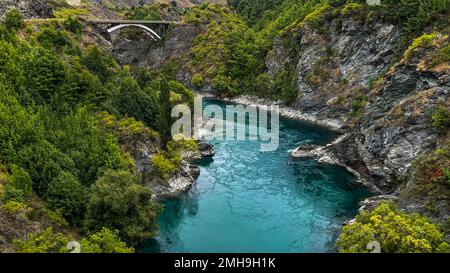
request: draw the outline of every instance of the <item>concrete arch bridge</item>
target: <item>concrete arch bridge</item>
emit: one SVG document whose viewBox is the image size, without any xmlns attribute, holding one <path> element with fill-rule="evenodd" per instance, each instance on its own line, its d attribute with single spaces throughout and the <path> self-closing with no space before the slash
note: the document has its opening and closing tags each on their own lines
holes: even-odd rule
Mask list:
<svg viewBox="0 0 450 273">
<path fill-rule="evenodd" d="M 92 24 L 101 29 L 109 33 L 113 37 L 112 35 L 117 32 L 125 28 L 139 28 L 143 30 L 155 41 L 161 40 L 164 35 L 174 26 L 181 24 L 180 22 L 172 21 L 160 21 L 138 20 L 118 20 L 102 19 L 97 20 L 87 20 Z"/>
</svg>

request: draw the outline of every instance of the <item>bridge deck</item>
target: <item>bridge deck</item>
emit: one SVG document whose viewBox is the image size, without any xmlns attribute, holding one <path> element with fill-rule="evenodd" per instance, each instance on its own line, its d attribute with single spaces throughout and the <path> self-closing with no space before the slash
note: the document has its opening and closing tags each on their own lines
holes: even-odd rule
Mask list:
<svg viewBox="0 0 450 273">
<path fill-rule="evenodd" d="M 149 24 L 170 25 L 181 25 L 182 23 L 178 21 L 163 21 L 141 20 L 123 20 L 103 19 L 86 19 L 87 22 L 95 23 L 100 24 Z M 56 21 L 63 21 L 66 19 L 60 18 L 33 18 L 31 19 L 26 19 L 23 21 L 28 22 L 37 22 Z"/>
<path fill-rule="evenodd" d="M 177 25 L 181 24 L 181 22 L 175 21 L 161 21 L 141 20 L 121 20 L 103 19 L 91 19 L 86 21 L 99 24 L 152 24 L 171 25 Z"/>
</svg>

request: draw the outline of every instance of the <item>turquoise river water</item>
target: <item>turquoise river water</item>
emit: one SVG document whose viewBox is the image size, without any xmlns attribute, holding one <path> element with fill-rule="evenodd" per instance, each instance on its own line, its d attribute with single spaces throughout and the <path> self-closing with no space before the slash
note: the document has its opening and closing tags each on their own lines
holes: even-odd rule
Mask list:
<svg viewBox="0 0 450 273">
<path fill-rule="evenodd" d="M 312 160 L 302 160 L 292 161 L 289 157 L 289 152 L 301 143 L 326 144 L 338 136 L 329 130 L 306 123 L 280 117 L 280 146 L 275 152 L 260 152 L 260 143 L 252 141 L 213 141 L 216 154 L 213 159 L 200 162 L 201 175 L 190 191 L 176 199 L 167 200 L 164 204 L 165 209 L 158 218 L 159 236 L 148 241 L 138 249 L 142 252 L 156 252 L 221 253 L 225 252 L 240 253 L 282 253 L 327 252 L 332 251 L 335 239 L 343 222 L 356 214 L 359 201 L 370 195 L 368 191 L 354 183 L 355 178 L 344 169 L 340 167 L 319 164 Z"/>
</svg>

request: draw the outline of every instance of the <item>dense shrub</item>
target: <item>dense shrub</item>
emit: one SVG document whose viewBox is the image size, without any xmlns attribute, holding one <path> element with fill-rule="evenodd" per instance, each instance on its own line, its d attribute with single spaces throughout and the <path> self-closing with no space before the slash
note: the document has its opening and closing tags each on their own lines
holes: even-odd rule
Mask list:
<svg viewBox="0 0 450 273">
<path fill-rule="evenodd" d="M 176 171 L 178 166 L 175 163 L 172 159 L 168 157 L 161 153 L 159 153 L 153 157 L 151 161 L 153 168 L 154 175 L 161 178 L 164 181 L 168 180 L 172 174 Z"/>
<path fill-rule="evenodd" d="M 91 194 L 87 206 L 87 210 L 85 223 L 87 230 L 100 230 L 103 226 L 113 230 L 118 230 L 120 237 L 132 244 L 138 243 L 154 235 L 156 220 L 156 216 L 160 208 L 151 201 L 152 195 L 149 189 L 140 184 L 141 176 L 128 173 L 127 171 L 116 171 L 108 170 L 97 181 L 91 188 Z"/>
<path fill-rule="evenodd" d="M 69 241 L 67 237 L 60 233 L 54 234 L 52 228 L 49 228 L 44 231 L 38 234 L 29 234 L 27 240 L 14 240 L 14 245 L 18 253 L 67 253 L 67 245 Z"/>
<path fill-rule="evenodd" d="M 450 169 L 450 145 L 447 144 L 442 148 L 434 151 L 428 154 L 422 156 L 415 162 L 413 166 L 414 178 L 417 183 L 423 187 L 425 186 L 425 190 L 431 194 L 430 189 L 427 185 L 434 184 L 446 186 L 450 186 L 450 181 L 448 176 L 448 172 Z M 441 194 L 442 190 L 438 193 Z"/>
<path fill-rule="evenodd" d="M 130 76 L 121 79 L 118 89 L 118 93 L 114 101 L 114 108 L 122 115 L 128 115 L 145 122 L 148 126 L 157 127 L 160 111 L 157 96 L 157 94 L 151 90 L 146 89 L 147 92 L 142 91 L 137 81 Z"/>
<path fill-rule="evenodd" d="M 266 14 L 278 9 L 279 5 L 281 5 L 284 0 L 228 0 L 228 2 L 236 11 L 238 13 L 244 17 L 246 22 L 250 25 L 254 25 Z"/>
<path fill-rule="evenodd" d="M 273 83 L 275 91 L 275 98 L 281 99 L 289 105 L 295 103 L 298 96 L 298 91 L 297 87 L 296 80 L 293 73 L 287 70 L 281 70 L 276 76 Z"/>
<path fill-rule="evenodd" d="M 114 74 L 114 70 L 116 69 L 116 65 L 113 60 L 112 56 L 104 54 L 98 47 L 94 46 L 89 46 L 86 53 L 82 58 L 82 64 L 95 74 L 100 79 L 102 83 L 104 83 L 111 79 Z"/>
<path fill-rule="evenodd" d="M 89 10 L 83 8 L 63 7 L 58 9 L 53 12 L 55 17 L 58 18 L 63 18 L 61 19 L 79 16 L 87 15 L 89 14 Z"/>
<path fill-rule="evenodd" d="M 53 26 L 47 26 L 49 27 L 44 27 L 37 35 L 37 39 L 45 48 L 52 49 L 61 50 L 68 47 L 72 46 L 72 43 L 66 32 L 60 30 Z"/>
<path fill-rule="evenodd" d="M 351 102 L 351 109 L 350 116 L 353 118 L 359 118 L 364 112 L 365 107 L 367 102 L 367 96 L 362 95 L 360 96 L 359 96 Z"/>
<path fill-rule="evenodd" d="M 75 174 L 75 165 L 69 156 L 63 153 L 53 145 L 47 141 L 39 141 L 39 142 L 24 146 L 18 149 L 17 156 L 13 159 L 28 171 L 33 182 L 33 188 L 39 195 L 44 196 L 46 195 L 49 183 L 63 171 L 67 171 Z"/>
<path fill-rule="evenodd" d="M 22 253 L 67 253 L 74 250 L 72 249 L 68 249 L 68 243 L 71 241 L 69 237 L 61 233 L 55 233 L 52 228 L 49 228 L 37 234 L 29 234 L 27 240 L 22 240 L 18 239 L 14 240 L 14 245 L 17 252 Z M 102 228 L 99 232 L 93 234 L 87 237 L 81 238 L 80 243 L 80 249 L 81 253 L 131 253 L 135 251 L 132 247 L 127 247 L 125 243 L 121 241 L 116 232 L 114 232 L 106 228 Z"/>
<path fill-rule="evenodd" d="M 326 31 L 322 28 L 324 23 L 323 20 L 327 13 L 331 10 L 331 6 L 327 3 L 322 3 L 315 6 L 313 11 L 307 15 L 305 17 L 302 22 L 302 24 L 307 24 L 312 27 L 319 30 L 322 34 Z"/>
<path fill-rule="evenodd" d="M 72 32 L 79 35 L 82 33 L 83 29 L 83 24 L 79 21 L 77 17 L 69 16 L 64 22 L 65 28 Z"/>
<path fill-rule="evenodd" d="M 426 218 L 415 214 L 406 214 L 398 210 L 394 205 L 385 203 L 371 212 L 363 211 L 357 217 L 355 223 L 344 226 L 342 233 L 337 241 L 336 246 L 340 252 L 369 252 L 367 245 L 371 242 L 376 241 L 380 243 L 382 252 L 387 253 L 414 253 L 419 252 L 423 253 L 440 252 L 450 253 L 450 247 L 441 231 Z"/>
<path fill-rule="evenodd" d="M 163 6 L 159 4 L 155 4 L 151 5 L 147 5 L 136 7 L 131 8 L 130 10 L 126 12 L 125 17 L 130 20 L 162 20 L 162 10 Z"/>
<path fill-rule="evenodd" d="M 4 15 L 3 23 L 6 28 L 11 31 L 15 31 L 23 27 L 24 26 L 23 17 L 20 12 L 17 9 L 13 8 L 7 10 Z"/>
<path fill-rule="evenodd" d="M 28 197 L 32 194 L 32 182 L 30 177 L 28 173 L 24 169 L 17 166 L 13 164 L 11 174 L 8 179 L 8 182 L 6 186 L 6 190 L 4 198 L 7 201 L 12 200 L 22 202 Z"/>
<path fill-rule="evenodd" d="M 230 76 L 226 76 L 220 74 L 215 76 L 212 80 L 212 87 L 216 90 L 219 95 L 226 96 L 234 96 L 238 94 L 237 85 L 236 81 L 234 81 Z"/>
<path fill-rule="evenodd" d="M 390 11 L 394 13 L 394 16 L 397 21 L 402 24 L 404 29 L 407 34 L 412 35 L 416 34 L 423 30 L 427 25 L 431 24 L 436 15 L 442 13 L 444 14 L 449 12 L 450 8 L 450 0 L 424 0 L 420 1 L 414 0 L 404 0 L 400 1 L 396 0 L 384 0 L 383 3 Z"/>
<path fill-rule="evenodd" d="M 8 201 L 0 207 L 3 209 L 8 216 L 24 219 L 28 218 L 27 217 L 27 214 L 33 210 L 25 204 L 21 202 L 14 201 L 10 200 L 12 201 Z"/>
<path fill-rule="evenodd" d="M 84 209 L 87 198 L 86 190 L 72 174 L 66 172 L 62 172 L 56 177 L 55 177 L 49 185 L 47 195 L 47 204 L 48 208 L 54 211 L 61 211 L 63 217 L 71 222 L 76 224 L 81 222 L 84 213 Z"/>
<path fill-rule="evenodd" d="M 200 74 L 196 74 L 194 75 L 193 76 L 191 81 L 191 85 L 195 87 L 201 87 L 203 84 L 203 78 Z"/>
<path fill-rule="evenodd" d="M 59 57 L 50 51 L 38 48 L 38 49 L 30 51 L 27 55 L 24 56 L 23 65 L 25 80 L 25 88 L 33 101 L 35 101 L 39 104 L 50 103 L 53 98 L 71 96 L 65 92 L 67 92 L 67 85 L 66 85 L 68 77 L 67 69 Z"/>
<path fill-rule="evenodd" d="M 175 154 L 179 152 L 187 151 L 189 152 L 193 152 L 198 150 L 198 146 L 196 141 L 193 139 L 187 139 L 182 136 L 174 136 L 174 140 L 170 141 L 167 145 L 167 150 L 169 154 Z"/>
<path fill-rule="evenodd" d="M 181 83 L 176 81 L 170 81 L 169 80 L 168 85 L 170 92 L 178 94 L 181 98 L 179 103 L 186 103 L 191 106 L 193 106 L 194 100 L 194 94 Z M 176 106 L 174 105 L 173 105 L 171 106 Z"/>
<path fill-rule="evenodd" d="M 193 48 L 191 49 L 193 57 L 189 64 L 194 71 L 197 81 L 194 86 L 200 83 L 198 79 L 202 79 L 202 84 L 211 84 L 221 95 L 230 96 L 252 88 L 254 80 L 262 71 L 264 64 L 262 60 L 265 57 L 258 58 L 257 53 L 256 37 L 253 31 L 247 27 L 242 20 L 225 7 L 218 5 L 210 4 L 212 5 L 203 5 L 194 9 L 185 17 L 187 22 L 197 22 L 204 25 L 204 31 L 196 37 Z"/>
<path fill-rule="evenodd" d="M 415 39 L 412 43 L 408 48 L 404 54 L 405 58 L 409 58 L 414 51 L 415 50 L 419 48 L 425 48 L 431 46 L 433 41 L 437 36 L 437 34 L 436 33 L 432 33 L 430 34 L 425 34 Z"/>
<path fill-rule="evenodd" d="M 12 90 L 20 90 L 24 82 L 24 72 L 20 65 L 20 53 L 14 45 L 7 41 L 0 39 L 0 86 L 2 87 L 0 90 L 4 96 L 8 93 L 12 96 Z"/>
<path fill-rule="evenodd" d="M 127 247 L 125 243 L 121 241 L 119 237 L 117 232 L 114 232 L 106 228 L 102 228 L 100 231 L 91 235 L 87 238 L 83 238 L 80 242 L 81 246 L 81 252 L 84 253 L 133 253 L 134 249 L 131 247 Z"/>
<path fill-rule="evenodd" d="M 450 44 L 447 42 L 443 47 L 437 50 L 432 59 L 431 64 L 433 66 L 435 66 L 442 63 L 446 63 L 450 62 Z"/>
<path fill-rule="evenodd" d="M 441 134 L 444 134 L 448 132 L 450 128 L 450 112 L 449 107 L 443 106 L 445 105 L 439 105 L 435 111 L 432 116 L 432 123 L 437 132 Z"/>
</svg>

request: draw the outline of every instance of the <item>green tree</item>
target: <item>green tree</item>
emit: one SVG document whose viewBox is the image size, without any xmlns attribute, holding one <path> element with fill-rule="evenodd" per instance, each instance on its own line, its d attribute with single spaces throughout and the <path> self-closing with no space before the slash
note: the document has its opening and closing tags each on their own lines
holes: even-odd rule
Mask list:
<svg viewBox="0 0 450 273">
<path fill-rule="evenodd" d="M 15 31 L 23 27 L 24 26 L 23 17 L 21 13 L 17 9 L 13 8 L 12 9 L 8 9 L 5 13 L 3 21 L 3 23 L 8 30 Z"/>
<path fill-rule="evenodd" d="M 49 228 L 44 231 L 40 233 L 34 234 L 29 234 L 27 240 L 21 240 L 17 239 L 13 241 L 15 247 L 17 252 L 22 253 L 67 253 L 67 245 L 69 241 L 67 237 L 60 233 L 54 234 L 52 228 Z"/>
<path fill-rule="evenodd" d="M 163 19 L 161 13 L 164 6 L 159 4 L 153 4 L 151 5 L 143 5 L 138 7 L 134 7 L 128 11 L 125 15 L 128 19 L 133 20 L 161 20 Z"/>
<path fill-rule="evenodd" d="M 432 24 L 433 19 L 437 14 L 442 13 L 444 14 L 449 12 L 450 6 L 450 1 L 446 0 L 423 0 L 419 1 L 415 0 L 385 0 L 381 3 L 391 11 L 392 11 L 395 18 L 400 24 L 402 24 L 405 32 L 410 35 L 416 34 L 424 29 L 427 25 Z"/>
<path fill-rule="evenodd" d="M 367 245 L 374 240 L 380 243 L 382 252 L 387 253 L 413 253 L 450 252 L 450 247 L 441 231 L 426 218 L 415 214 L 406 214 L 398 210 L 393 204 L 384 203 L 371 212 L 363 211 L 357 217 L 355 223 L 344 226 L 342 233 L 338 239 L 336 245 L 339 251 L 344 253 L 349 252 L 369 252 Z"/>
<path fill-rule="evenodd" d="M 291 104 L 295 102 L 297 98 L 298 94 L 297 84 L 296 83 L 294 73 L 290 71 L 284 69 L 276 75 L 273 85 L 274 85 L 275 91 L 276 96 L 281 99 L 288 104 Z"/>
<path fill-rule="evenodd" d="M 127 165 L 124 162 L 119 145 L 117 136 L 112 133 L 106 133 L 101 131 L 99 118 L 84 106 L 75 110 L 73 114 L 62 116 L 51 112 L 47 112 L 42 119 L 46 120 L 46 126 L 48 131 L 47 138 L 74 162 L 76 171 L 70 172 L 76 174 L 81 184 L 88 186 L 92 184 L 98 177 L 101 172 L 107 169 L 126 169 Z"/>
<path fill-rule="evenodd" d="M 91 71 L 98 76 L 102 83 L 104 83 L 111 79 L 114 74 L 115 63 L 112 60 L 112 56 L 106 56 L 97 46 L 91 46 L 87 48 L 87 52 L 82 58 L 82 63 Z"/>
<path fill-rule="evenodd" d="M 18 150 L 15 160 L 24 168 L 28 171 L 33 182 L 33 188 L 39 195 L 44 196 L 46 195 L 49 183 L 63 171 L 67 171 L 71 173 L 76 173 L 75 165 L 72 159 L 58 149 L 52 144 L 44 140 L 29 145 L 25 145 Z"/>
<path fill-rule="evenodd" d="M 239 14 L 243 16 L 248 24 L 253 25 L 260 20 L 262 16 L 266 13 L 277 9 L 285 0 L 228 0 L 228 2 Z"/>
<path fill-rule="evenodd" d="M 78 35 L 80 35 L 81 34 L 83 30 L 83 27 L 82 23 L 78 20 L 78 18 L 73 16 L 69 16 L 64 22 L 66 28 L 72 32 Z"/>
<path fill-rule="evenodd" d="M 70 89 L 73 96 L 74 102 L 82 104 L 91 106 L 94 108 L 100 108 L 104 107 L 106 101 L 109 94 L 105 87 L 101 82 L 97 76 L 82 67 L 76 67 L 75 70 L 69 70 L 68 80 L 70 85 Z"/>
<path fill-rule="evenodd" d="M 67 80 L 67 69 L 59 56 L 48 50 L 42 49 L 36 49 L 27 54 L 24 59 L 23 64 L 25 79 L 25 87 L 29 94 L 31 94 L 32 99 L 39 104 L 49 103 L 51 99 L 61 95 L 67 95 L 67 88 L 66 84 Z"/>
<path fill-rule="evenodd" d="M 11 91 L 10 88 L 14 90 L 20 90 L 24 83 L 24 72 L 20 63 L 20 53 L 14 45 L 9 42 L 0 39 L 0 84 L 2 88 L 0 90 L 2 93 Z"/>
<path fill-rule="evenodd" d="M 152 195 L 149 189 L 140 184 L 140 176 L 132 174 L 126 171 L 115 171 L 109 170 L 92 186 L 90 198 L 87 204 L 86 224 L 86 228 L 93 231 L 98 230 L 104 227 L 114 230 L 118 230 L 120 237 L 131 244 L 135 244 L 154 235 L 157 214 L 160 208 L 151 201 Z"/>
<path fill-rule="evenodd" d="M 432 116 L 432 123 L 434 127 L 439 134 L 444 134 L 449 131 L 450 125 L 450 108 L 443 105 L 439 105 L 435 111 Z"/>
<path fill-rule="evenodd" d="M 170 88 L 167 79 L 163 76 L 160 82 L 160 96 L 161 114 L 159 122 L 159 128 L 163 142 L 166 143 L 171 140 L 171 131 L 172 119 L 171 114 L 172 108 L 170 102 Z"/>
<path fill-rule="evenodd" d="M 159 110 L 159 106 L 154 93 L 148 89 L 142 91 L 139 85 L 135 79 L 128 75 L 121 79 L 119 85 L 119 89 L 117 97 L 116 95 L 114 106 L 118 113 L 122 115 L 126 115 L 131 116 L 139 120 L 143 121 L 149 126 L 155 127 L 158 122 Z"/>
<path fill-rule="evenodd" d="M 22 202 L 28 197 L 32 194 L 32 182 L 30 177 L 28 173 L 24 169 L 17 166 L 13 164 L 12 168 L 12 173 L 8 179 L 8 183 L 6 187 L 6 191 L 4 199 L 7 200 L 13 200 L 17 201 Z"/>
<path fill-rule="evenodd" d="M 75 224 L 80 223 L 84 213 L 84 209 L 87 198 L 86 191 L 76 178 L 76 177 L 67 172 L 61 172 L 49 185 L 47 195 L 47 205 L 49 209 L 56 211 L 61 211 L 62 216 L 66 219 Z"/>
<path fill-rule="evenodd" d="M 118 232 L 114 232 L 106 228 L 102 228 L 100 231 L 91 235 L 87 238 L 83 238 L 80 242 L 81 246 L 81 252 L 84 253 L 133 253 L 134 249 L 131 247 L 127 247 L 125 242 L 121 241 L 118 235 Z"/>
<path fill-rule="evenodd" d="M 60 30 L 53 26 L 45 26 L 37 35 L 37 39 L 40 44 L 47 49 L 60 52 L 64 49 L 69 48 L 73 46 L 71 41 L 68 35 L 65 31 Z"/>
</svg>

